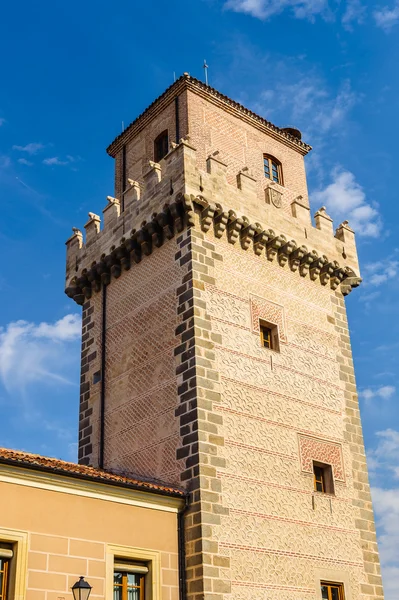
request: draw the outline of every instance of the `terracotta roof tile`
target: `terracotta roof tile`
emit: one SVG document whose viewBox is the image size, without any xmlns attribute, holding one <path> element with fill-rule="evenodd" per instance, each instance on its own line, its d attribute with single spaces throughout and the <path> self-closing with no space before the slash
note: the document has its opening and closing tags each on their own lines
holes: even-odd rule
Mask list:
<svg viewBox="0 0 399 600">
<path fill-rule="evenodd" d="M 172 496 L 185 497 L 186 493 L 184 490 L 158 482 L 141 480 L 126 476 L 113 473 L 87 466 L 52 458 L 26 452 L 3 448 L 0 448 L 0 464 L 14 465 L 58 474 L 68 476 L 114 485 L 119 485 L 123 487 L 128 487 L 144 491 Z"/>
</svg>

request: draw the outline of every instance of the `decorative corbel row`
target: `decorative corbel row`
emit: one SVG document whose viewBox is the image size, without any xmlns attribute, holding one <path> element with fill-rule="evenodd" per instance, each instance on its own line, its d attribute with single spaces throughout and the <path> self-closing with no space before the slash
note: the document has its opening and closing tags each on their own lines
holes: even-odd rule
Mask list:
<svg viewBox="0 0 399 600">
<path fill-rule="evenodd" d="M 139 263 L 143 257 L 150 255 L 155 247 L 160 247 L 166 240 L 170 239 L 185 229 L 194 225 L 194 212 L 192 199 L 189 195 L 177 194 L 175 202 L 165 205 L 162 213 L 154 213 L 149 222 L 144 221 L 138 230 L 132 230 L 130 237 L 121 239 L 119 246 L 111 246 L 109 255 L 103 254 L 98 262 L 94 261 L 89 269 L 83 269 L 81 275 L 73 277 L 65 291 L 67 295 L 81 305 L 91 297 L 92 293 L 100 291 L 102 285 L 108 285 L 112 278 L 119 278 L 123 270 L 128 270 L 135 264 Z"/>
<path fill-rule="evenodd" d="M 298 271 L 302 277 L 309 276 L 310 280 L 315 281 L 319 279 L 323 287 L 329 283 L 332 290 L 336 290 L 340 284 L 343 295 L 348 294 L 352 288 L 360 284 L 361 280 L 349 267 L 342 268 L 336 261 L 330 262 L 326 255 L 321 256 L 314 250 L 310 250 L 304 245 L 299 246 L 295 240 L 288 240 L 283 234 L 277 234 L 271 229 L 265 230 L 261 224 L 257 222 L 252 225 L 246 216 L 238 216 L 234 210 L 225 211 L 220 204 L 211 204 L 203 196 L 191 197 L 197 212 L 199 212 L 201 229 L 207 233 L 213 224 L 215 236 L 221 238 L 226 230 L 228 242 L 235 244 L 239 238 L 243 250 L 248 250 L 252 244 L 254 252 L 257 256 L 265 255 L 269 261 L 273 261 L 277 258 L 279 264 L 283 267 L 288 264 L 292 272 Z"/>
</svg>

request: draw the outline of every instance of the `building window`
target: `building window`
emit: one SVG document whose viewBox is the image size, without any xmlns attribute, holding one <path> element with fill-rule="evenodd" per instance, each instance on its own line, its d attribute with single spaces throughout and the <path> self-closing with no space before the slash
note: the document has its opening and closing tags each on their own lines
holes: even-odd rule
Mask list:
<svg viewBox="0 0 399 600">
<path fill-rule="evenodd" d="M 114 566 L 114 600 L 145 600 L 146 576 L 148 572 L 148 567 L 143 563 L 132 563 L 116 562 Z"/>
<path fill-rule="evenodd" d="M 9 587 L 10 583 L 9 582 L 11 562 L 13 555 L 12 545 L 8 544 L 0 543 L 0 600 L 7 600 L 8 596 Z"/>
<path fill-rule="evenodd" d="M 334 485 L 333 480 L 332 469 L 331 465 L 323 464 L 324 463 L 313 462 L 314 486 L 315 491 L 323 493 L 334 494 Z"/>
<path fill-rule="evenodd" d="M 166 156 L 169 150 L 168 135 L 168 129 L 159 134 L 154 142 L 154 161 L 157 163 Z"/>
<path fill-rule="evenodd" d="M 344 600 L 344 589 L 343 584 L 331 583 L 325 582 L 321 582 L 321 592 L 323 600 Z"/>
<path fill-rule="evenodd" d="M 267 155 L 263 155 L 264 167 L 264 176 L 279 184 L 282 184 L 282 171 L 281 164 L 273 157 Z"/>
<path fill-rule="evenodd" d="M 260 321 L 260 333 L 261 345 L 266 348 L 277 351 L 279 351 L 279 342 L 278 329 L 276 325 L 271 324 L 264 321 Z"/>
</svg>

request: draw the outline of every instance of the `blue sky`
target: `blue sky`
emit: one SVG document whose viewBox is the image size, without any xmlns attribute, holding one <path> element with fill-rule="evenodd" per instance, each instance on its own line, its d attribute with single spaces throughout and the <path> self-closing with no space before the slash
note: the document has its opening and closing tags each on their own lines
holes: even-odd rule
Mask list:
<svg viewBox="0 0 399 600">
<path fill-rule="evenodd" d="M 208 63 L 210 84 L 281 126 L 296 125 L 314 149 L 307 159 L 308 183 L 314 210 L 325 204 L 337 223 L 347 217 L 356 230 L 364 284 L 349 296 L 347 303 L 382 556 L 387 600 L 394 600 L 399 583 L 399 456 L 398 363 L 399 355 L 398 282 L 399 262 L 396 145 L 398 134 L 399 1 L 382 0 L 381 4 L 357 0 L 187 0 L 136 2 L 49 2 L 32 3 L 25 0 L 4 5 L 0 27 L 1 70 L 0 99 L 0 248 L 3 259 L 0 270 L 0 445 L 28 450 L 72 460 L 76 458 L 80 316 L 78 308 L 63 294 L 65 246 L 72 225 L 82 227 L 89 211 L 100 212 L 113 188 L 113 162 L 104 151 L 109 142 L 140 112 L 184 70 L 202 79 L 204 57 Z"/>
</svg>

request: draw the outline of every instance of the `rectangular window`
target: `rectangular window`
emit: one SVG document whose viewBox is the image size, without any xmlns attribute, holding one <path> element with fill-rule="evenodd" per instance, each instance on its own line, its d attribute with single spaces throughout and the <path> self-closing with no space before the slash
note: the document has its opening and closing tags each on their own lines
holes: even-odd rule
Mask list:
<svg viewBox="0 0 399 600">
<path fill-rule="evenodd" d="M 8 581 L 9 565 L 9 559 L 1 558 L 0 556 L 0 600 L 7 600 Z"/>
<path fill-rule="evenodd" d="M 323 493 L 334 494 L 334 483 L 333 478 L 332 469 L 331 465 L 323 464 L 324 463 L 313 462 L 314 488 L 315 491 Z"/>
<path fill-rule="evenodd" d="M 260 320 L 260 333 L 261 345 L 264 347 L 272 350 L 279 351 L 279 341 L 278 330 L 277 326 Z"/>
<path fill-rule="evenodd" d="M 123 562 L 117 561 L 114 566 L 114 600 L 145 600 L 146 576 L 149 570 L 147 566 L 143 563 L 137 563 Z"/>
<path fill-rule="evenodd" d="M 323 600 L 345 600 L 344 595 L 344 589 L 343 584 L 331 583 L 325 582 L 321 582 L 321 591 Z"/>
<path fill-rule="evenodd" d="M 9 594 L 10 580 L 10 574 L 11 560 L 13 556 L 12 544 L 9 544 L 0 542 L 0 600 L 7 600 Z"/>
</svg>

